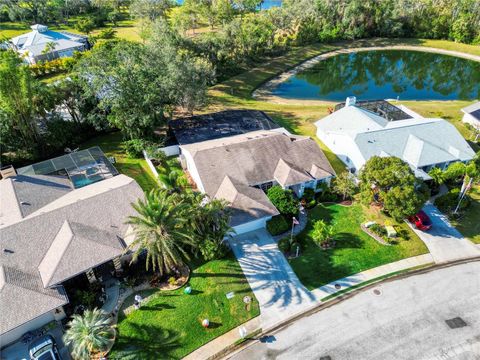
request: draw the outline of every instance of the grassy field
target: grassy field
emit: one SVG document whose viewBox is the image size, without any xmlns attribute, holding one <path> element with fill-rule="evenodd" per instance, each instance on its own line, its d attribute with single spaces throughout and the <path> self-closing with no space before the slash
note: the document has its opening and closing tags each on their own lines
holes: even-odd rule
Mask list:
<svg viewBox="0 0 480 360">
<path fill-rule="evenodd" d="M 82 149 L 94 146 L 99 146 L 107 156 L 111 156 L 115 157 L 116 161 L 114 165 L 119 172 L 131 177 L 135 179 L 145 192 L 157 186 L 157 183 L 153 175 L 146 162 L 143 158 L 139 159 L 132 159 L 127 156 L 121 146 L 122 136 L 120 132 L 114 132 L 93 138 L 81 146 Z"/>
<path fill-rule="evenodd" d="M 193 290 L 191 295 L 183 295 L 183 289 L 169 292 L 152 290 L 143 292 L 142 297 L 151 296 L 147 303 L 142 305 L 141 309 L 130 313 L 127 317 L 120 315 L 118 326 L 118 338 L 113 350 L 108 357 L 112 359 L 157 359 L 162 358 L 179 359 L 211 340 L 254 317 L 259 315 L 258 301 L 254 300 L 249 311 L 244 308 L 243 297 L 247 295 L 255 299 L 238 263 L 234 258 L 230 258 L 212 261 L 197 267 L 193 269 L 189 283 Z M 201 321 L 206 318 L 210 319 L 210 328 L 204 329 L 201 325 Z M 130 297 L 123 306 L 131 306 L 134 298 Z M 225 295 L 233 291 L 235 295 L 231 300 L 227 299 Z"/>
<path fill-rule="evenodd" d="M 346 207 L 334 204 L 330 205 L 319 205 L 309 212 L 309 222 L 306 228 L 298 237 L 302 247 L 301 257 L 290 260 L 291 266 L 303 284 L 309 289 L 313 289 L 338 279 L 372 268 L 409 257 L 427 253 L 428 251 L 423 242 L 404 224 L 396 224 L 408 233 L 407 240 L 399 239 L 397 244 L 390 246 L 380 244 L 361 230 L 360 224 L 368 220 L 375 220 L 382 223 L 385 217 L 377 212 L 366 211 L 360 204 L 356 203 L 350 207 Z M 322 219 L 327 222 L 335 224 L 336 240 L 335 249 L 323 250 L 311 239 L 310 234 L 312 230 L 312 221 Z"/>
</svg>

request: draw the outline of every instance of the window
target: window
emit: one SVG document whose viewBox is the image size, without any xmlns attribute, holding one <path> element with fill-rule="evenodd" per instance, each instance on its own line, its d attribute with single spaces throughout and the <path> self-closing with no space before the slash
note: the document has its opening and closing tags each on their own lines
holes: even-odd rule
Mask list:
<svg viewBox="0 0 480 360">
<path fill-rule="evenodd" d="M 265 192 L 267 192 L 270 188 L 274 186 L 274 185 L 273 181 L 269 181 L 271 182 L 267 182 L 256 186 L 258 188 L 259 188 Z"/>
</svg>

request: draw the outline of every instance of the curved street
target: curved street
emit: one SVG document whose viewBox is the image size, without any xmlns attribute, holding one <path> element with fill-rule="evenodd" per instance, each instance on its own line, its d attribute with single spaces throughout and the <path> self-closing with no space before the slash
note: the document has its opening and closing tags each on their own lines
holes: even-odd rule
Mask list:
<svg viewBox="0 0 480 360">
<path fill-rule="evenodd" d="M 347 360 L 372 359 L 379 360 L 394 359 L 437 360 L 456 359 L 461 360 L 480 359 L 480 262 L 472 262 L 441 269 L 382 284 L 358 294 L 338 304 L 309 316 L 300 319 L 277 332 L 265 336 L 229 358 L 233 359 L 298 359 Z"/>
</svg>

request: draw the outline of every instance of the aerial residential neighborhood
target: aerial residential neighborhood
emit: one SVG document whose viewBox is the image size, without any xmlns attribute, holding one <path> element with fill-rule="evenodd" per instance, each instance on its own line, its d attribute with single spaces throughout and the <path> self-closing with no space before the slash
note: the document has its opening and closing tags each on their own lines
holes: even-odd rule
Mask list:
<svg viewBox="0 0 480 360">
<path fill-rule="evenodd" d="M 0 360 L 168 359 L 348 359 L 480 359 L 480 43 L 480 8 L 476 1 L 429 2 L 286 0 L 164 0 L 70 1 L 23 0 L 0 2 Z"/>
</svg>

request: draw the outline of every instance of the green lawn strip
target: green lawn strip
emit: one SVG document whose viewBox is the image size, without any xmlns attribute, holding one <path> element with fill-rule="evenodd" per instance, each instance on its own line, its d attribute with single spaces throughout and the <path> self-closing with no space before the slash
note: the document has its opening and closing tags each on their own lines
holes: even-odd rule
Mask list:
<svg viewBox="0 0 480 360">
<path fill-rule="evenodd" d="M 194 266 L 189 283 L 193 290 L 191 295 L 185 295 L 182 289 L 171 291 L 150 290 L 143 292 L 142 296 L 152 296 L 140 309 L 131 313 L 127 316 L 120 315 L 118 326 L 118 334 L 117 341 L 108 357 L 114 359 L 136 359 L 181 358 L 208 342 L 247 321 L 259 315 L 259 307 L 237 261 L 231 257 Z M 250 311 L 245 310 L 243 299 L 247 295 L 254 299 Z M 210 328 L 204 329 L 201 325 L 201 321 L 206 318 L 210 319 Z M 130 306 L 133 301 L 133 295 L 125 301 L 124 307 Z M 226 298 L 226 294 L 232 291 L 236 294 L 231 300 Z"/>
<path fill-rule="evenodd" d="M 83 149 L 94 146 L 99 146 L 108 157 L 112 156 L 115 157 L 116 162 L 114 165 L 119 172 L 131 177 L 135 179 L 144 191 L 148 191 L 156 187 L 157 187 L 157 182 L 146 162 L 144 158 L 134 159 L 128 158 L 123 150 L 121 144 L 123 140 L 121 132 L 113 132 L 107 134 L 98 136 L 89 140 L 81 145 L 82 150 Z"/>
<path fill-rule="evenodd" d="M 397 244 L 390 246 L 381 245 L 361 230 L 360 224 L 372 218 L 363 211 L 362 205 L 356 203 L 349 207 L 334 204 L 328 205 L 320 205 L 309 211 L 309 221 L 305 230 L 297 236 L 302 246 L 302 252 L 300 257 L 289 261 L 293 269 L 303 284 L 309 289 L 314 289 L 331 282 L 375 267 L 393 262 L 406 258 L 427 253 L 427 249 L 423 242 L 413 233 L 409 232 L 409 240 L 399 240 Z M 336 231 L 336 247 L 328 250 L 322 250 L 318 245 L 314 243 L 309 234 L 312 229 L 312 220 L 322 219 L 329 223 L 334 223 Z M 406 224 L 398 224 L 403 230 Z"/>
<path fill-rule="evenodd" d="M 322 303 L 332 299 L 344 294 L 352 291 L 356 289 L 361 288 L 373 283 L 402 274 L 429 267 L 435 263 L 427 263 L 429 264 L 420 265 L 406 269 L 401 270 L 380 276 L 352 286 L 341 290 L 333 294 L 327 296 L 321 299 Z"/>
<path fill-rule="evenodd" d="M 480 245 L 480 184 L 475 187 L 474 186 L 468 195 L 472 198 L 472 202 L 469 208 L 467 208 L 465 212 L 460 219 L 452 219 L 451 222 L 461 233 L 475 243 Z"/>
</svg>

